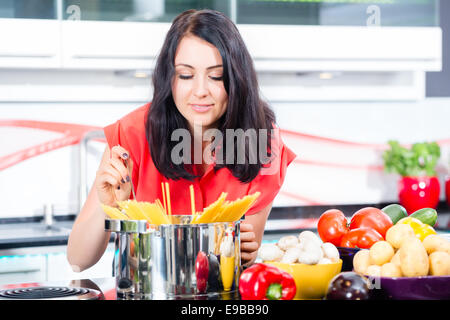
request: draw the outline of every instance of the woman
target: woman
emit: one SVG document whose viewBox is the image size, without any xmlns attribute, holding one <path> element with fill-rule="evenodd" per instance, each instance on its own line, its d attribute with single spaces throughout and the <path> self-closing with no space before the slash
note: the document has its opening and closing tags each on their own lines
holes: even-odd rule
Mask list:
<svg viewBox="0 0 450 320">
<path fill-rule="evenodd" d="M 131 182 L 135 188 L 136 200 L 153 202 L 157 199 L 162 199 L 161 182 L 168 182 L 170 187 L 172 212 L 182 214 L 190 212 L 189 186 L 194 185 L 195 207 L 199 211 L 216 200 L 223 191 L 228 193 L 227 200 L 233 200 L 260 191 L 261 195 L 247 213 L 244 221 L 241 225 L 241 256 L 243 265 L 251 265 L 256 258 L 272 203 L 283 182 L 286 169 L 295 156 L 276 135 L 271 134 L 275 121 L 274 115 L 266 103 L 260 99 L 257 79 L 251 58 L 235 25 L 223 14 L 210 10 L 189 10 L 179 15 L 174 21 L 168 33 L 157 61 L 153 76 L 154 92 L 152 102 L 141 107 L 104 129 L 108 144 L 104 152 L 93 187 L 82 210 L 75 221 L 68 243 L 68 259 L 74 271 L 81 271 L 95 264 L 102 256 L 107 246 L 110 235 L 104 231 L 105 214 L 102 210 L 100 204 L 117 207 L 116 200 L 125 200 L 131 197 Z M 267 134 L 266 139 L 259 135 L 240 144 L 223 143 L 229 132 L 248 132 L 249 128 Z M 174 138 L 174 132 L 189 132 L 190 142 L 184 145 L 183 162 L 175 158 L 180 142 Z M 268 164 L 262 159 L 255 159 L 253 146 L 259 146 L 259 152 L 267 150 L 271 160 Z M 213 139 L 208 139 L 205 134 L 212 131 L 216 133 Z M 238 134 L 231 138 L 232 142 L 240 139 Z M 218 155 L 222 155 L 227 159 L 219 159 Z"/>
</svg>

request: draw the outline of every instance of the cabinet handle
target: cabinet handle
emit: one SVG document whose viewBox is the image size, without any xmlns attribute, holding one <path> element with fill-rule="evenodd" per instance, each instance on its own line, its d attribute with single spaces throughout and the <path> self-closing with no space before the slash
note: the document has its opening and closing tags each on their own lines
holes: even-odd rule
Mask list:
<svg viewBox="0 0 450 320">
<path fill-rule="evenodd" d="M 0 53 L 0 58 L 51 58 L 56 56 L 53 54 L 4 54 Z"/>
<path fill-rule="evenodd" d="M 113 55 L 72 55 L 72 58 L 77 59 L 124 59 L 128 59 L 149 60 L 154 59 L 157 57 L 151 56 L 131 56 Z"/>
</svg>

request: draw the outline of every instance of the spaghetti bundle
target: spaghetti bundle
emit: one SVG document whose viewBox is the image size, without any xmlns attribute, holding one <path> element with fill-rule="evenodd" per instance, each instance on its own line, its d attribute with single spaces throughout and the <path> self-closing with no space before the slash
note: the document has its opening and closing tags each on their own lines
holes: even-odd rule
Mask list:
<svg viewBox="0 0 450 320">
<path fill-rule="evenodd" d="M 202 214 L 191 221 L 191 224 L 205 223 L 222 222 L 232 222 L 237 221 L 248 211 L 259 196 L 260 192 L 245 196 L 234 201 L 225 201 L 227 194 L 223 192 L 219 198 L 213 203 L 204 209 Z"/>
<path fill-rule="evenodd" d="M 168 224 L 172 224 L 172 215 L 170 199 L 170 192 L 168 183 L 161 184 L 163 198 L 162 202 L 158 199 L 153 203 L 133 200 L 117 201 L 118 208 L 111 207 L 103 204 L 101 206 L 103 210 L 111 219 L 130 220 L 145 220 L 149 223 L 155 225 Z M 234 201 L 226 201 L 227 193 L 222 192 L 218 199 L 200 212 L 196 212 L 195 207 L 195 199 L 193 186 L 191 184 L 190 189 L 191 210 L 192 218 L 190 223 L 193 224 L 221 222 L 231 222 L 238 221 L 251 207 L 259 196 L 260 192 L 245 196 Z"/>
</svg>

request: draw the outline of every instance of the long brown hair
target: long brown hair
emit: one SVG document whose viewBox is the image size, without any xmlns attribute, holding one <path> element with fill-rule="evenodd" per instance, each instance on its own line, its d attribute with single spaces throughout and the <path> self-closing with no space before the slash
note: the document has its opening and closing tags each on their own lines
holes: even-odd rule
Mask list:
<svg viewBox="0 0 450 320">
<path fill-rule="evenodd" d="M 176 165 L 171 160 L 171 151 L 176 144 L 171 138 L 172 133 L 176 129 L 183 128 L 188 129 L 187 121 L 181 114 L 176 107 L 172 96 L 171 85 L 175 72 L 174 62 L 176 50 L 182 38 L 187 35 L 192 35 L 200 38 L 214 45 L 218 50 L 222 58 L 223 66 L 223 83 L 228 96 L 227 110 L 219 121 L 219 129 L 225 138 L 227 129 L 253 129 L 257 131 L 261 129 L 267 129 L 267 147 L 265 151 L 270 157 L 271 130 L 275 121 L 275 115 L 266 102 L 261 99 L 259 92 L 259 87 L 252 59 L 240 34 L 234 23 L 223 14 L 217 11 L 205 9 L 206 10 L 189 10 L 182 13 L 175 18 L 167 35 L 157 60 L 152 79 L 154 91 L 153 97 L 146 123 L 146 135 L 150 150 L 152 159 L 157 169 L 167 178 L 176 180 L 181 178 L 191 180 L 196 179 L 191 166 L 183 163 Z M 258 159 L 257 163 L 250 161 L 249 148 L 245 149 L 245 163 L 239 163 L 235 161 L 214 165 L 216 171 L 225 167 L 229 169 L 235 177 L 244 183 L 248 183 L 256 177 L 264 164 Z M 225 156 L 227 151 L 225 142 L 221 146 Z M 234 158 L 238 154 L 235 143 Z M 258 137 L 258 147 L 260 146 Z"/>
</svg>

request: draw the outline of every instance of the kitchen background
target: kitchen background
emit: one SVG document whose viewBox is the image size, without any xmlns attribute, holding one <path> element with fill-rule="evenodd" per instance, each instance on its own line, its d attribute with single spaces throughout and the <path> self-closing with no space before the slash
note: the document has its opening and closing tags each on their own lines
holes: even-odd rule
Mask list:
<svg viewBox="0 0 450 320">
<path fill-rule="evenodd" d="M 377 204 L 397 202 L 397 175 L 384 173 L 382 154 L 391 138 L 405 144 L 437 140 L 442 150 L 437 172 L 441 183 L 441 201 L 445 201 L 445 180 L 450 171 L 450 74 L 449 65 L 450 1 L 440 0 L 319 1 L 213 0 L 196 1 L 158 0 L 1 0 L 0 5 L 0 201 L 0 283 L 5 283 L 99 276 L 110 273 L 113 251 L 112 245 L 97 265 L 81 273 L 73 273 L 65 258 L 64 228 L 51 231 L 56 240 L 51 247 L 39 242 L 25 246 L 13 242 L 23 231 L 32 239 L 35 229 L 23 227 L 41 219 L 46 212 L 56 220 L 70 223 L 82 204 L 92 183 L 105 145 L 100 129 L 152 99 L 151 72 L 163 40 L 173 18 L 182 11 L 191 8 L 212 8 L 223 12 L 236 22 L 254 59 L 262 92 L 275 111 L 284 141 L 298 156 L 289 168 L 283 188 L 274 203 L 274 208 Z M 279 210 L 274 210 L 270 218 L 276 220 Z M 22 222 L 21 229 L 12 228 Z"/>
</svg>

